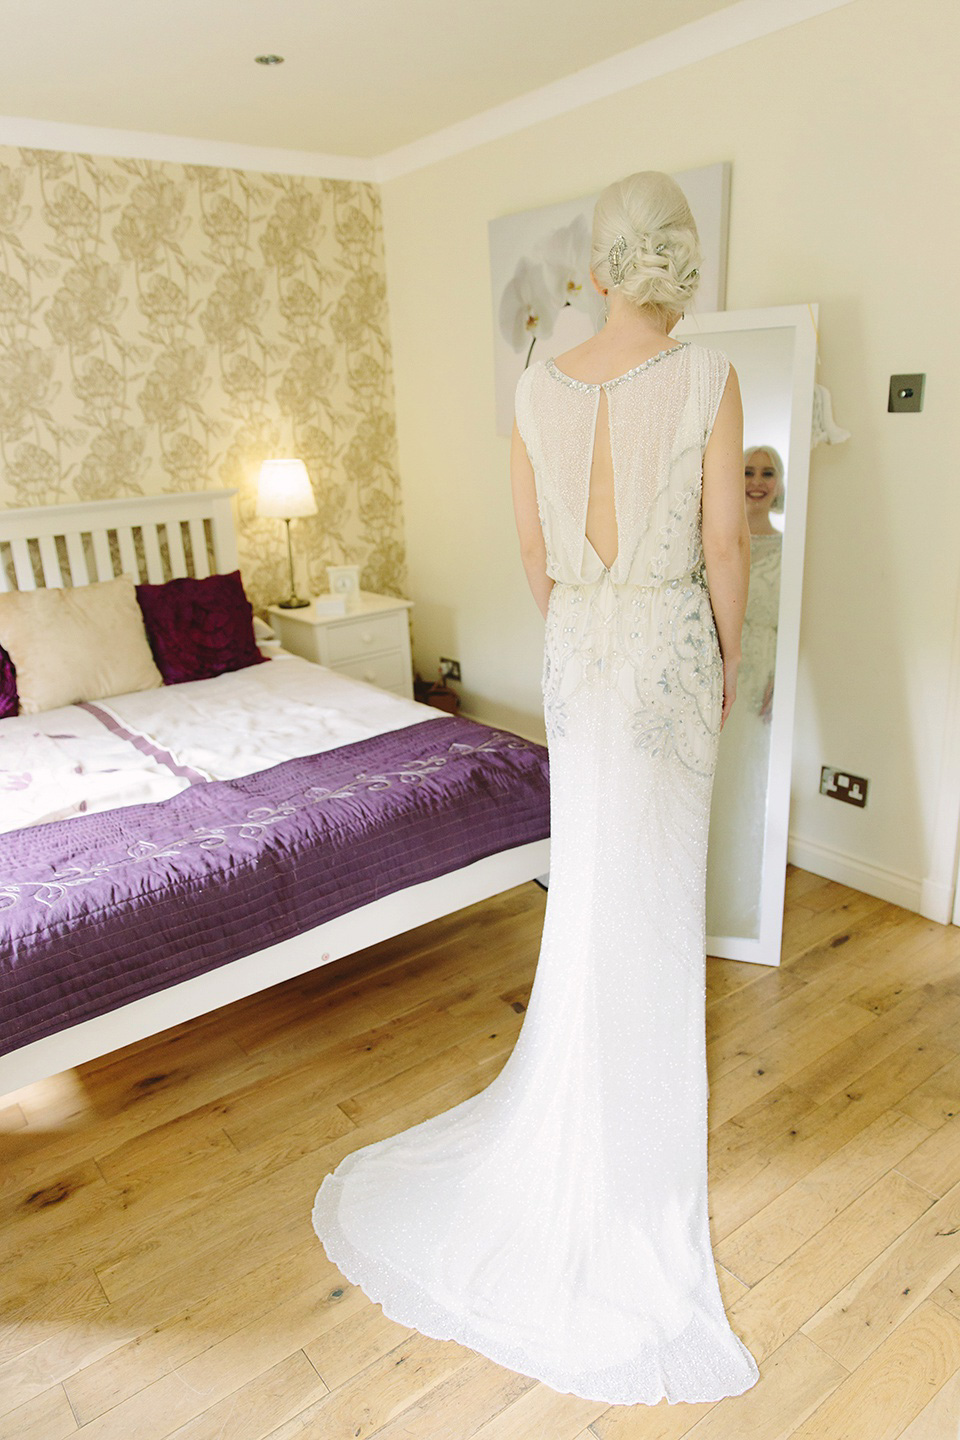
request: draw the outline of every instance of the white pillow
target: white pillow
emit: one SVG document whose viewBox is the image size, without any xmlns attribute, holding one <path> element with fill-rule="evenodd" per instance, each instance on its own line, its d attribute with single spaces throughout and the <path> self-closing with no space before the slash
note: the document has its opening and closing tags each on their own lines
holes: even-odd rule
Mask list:
<svg viewBox="0 0 960 1440">
<path fill-rule="evenodd" d="M 0 645 L 7 651 L 15 668 L 20 711 L 31 714 L 77 702 L 160 687 L 164 683 L 152 656 L 133 580 L 127 575 L 117 579 L 74 588 L 49 588 L 0 594 Z"/>
</svg>

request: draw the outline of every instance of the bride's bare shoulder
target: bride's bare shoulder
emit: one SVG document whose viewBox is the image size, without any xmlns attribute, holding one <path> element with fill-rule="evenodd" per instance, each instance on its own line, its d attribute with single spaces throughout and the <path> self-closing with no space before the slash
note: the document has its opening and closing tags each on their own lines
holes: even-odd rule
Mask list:
<svg viewBox="0 0 960 1440">
<path fill-rule="evenodd" d="M 596 353 L 596 345 L 588 340 L 581 343 L 553 357 L 558 365 L 562 366 L 568 362 L 574 366 L 581 361 L 589 361 Z"/>
</svg>

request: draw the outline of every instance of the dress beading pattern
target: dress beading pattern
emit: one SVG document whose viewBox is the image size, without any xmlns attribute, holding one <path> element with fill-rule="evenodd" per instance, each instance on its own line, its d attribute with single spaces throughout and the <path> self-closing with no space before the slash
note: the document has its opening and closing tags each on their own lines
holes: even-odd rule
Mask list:
<svg viewBox="0 0 960 1440">
<path fill-rule="evenodd" d="M 622 374 L 603 382 L 584 382 L 569 376 L 559 369 L 551 356 L 543 364 L 552 376 L 573 388 L 586 391 L 593 391 L 610 388 L 618 385 L 647 369 L 668 355 L 687 347 L 692 342 L 684 341 L 664 349 Z"/>
</svg>

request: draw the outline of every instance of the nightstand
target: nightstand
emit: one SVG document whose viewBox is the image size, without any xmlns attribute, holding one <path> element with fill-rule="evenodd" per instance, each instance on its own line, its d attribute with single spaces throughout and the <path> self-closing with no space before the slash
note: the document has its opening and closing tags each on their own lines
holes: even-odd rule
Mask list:
<svg viewBox="0 0 960 1440">
<path fill-rule="evenodd" d="M 277 606 L 267 607 L 270 621 L 283 648 L 308 660 L 406 697 L 413 699 L 413 679 L 408 614 L 413 602 L 402 598 L 361 591 L 354 608 L 341 615 L 316 615 L 313 606 L 292 610 Z"/>
</svg>

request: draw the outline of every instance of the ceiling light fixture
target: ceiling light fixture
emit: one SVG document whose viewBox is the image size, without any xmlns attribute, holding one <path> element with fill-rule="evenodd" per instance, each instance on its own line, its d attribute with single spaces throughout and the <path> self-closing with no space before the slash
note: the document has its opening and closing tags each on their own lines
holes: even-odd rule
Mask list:
<svg viewBox="0 0 960 1440">
<path fill-rule="evenodd" d="M 267 66 L 278 65 L 284 63 L 284 57 L 274 54 L 265 54 L 255 57 L 255 63 Z"/>
</svg>

